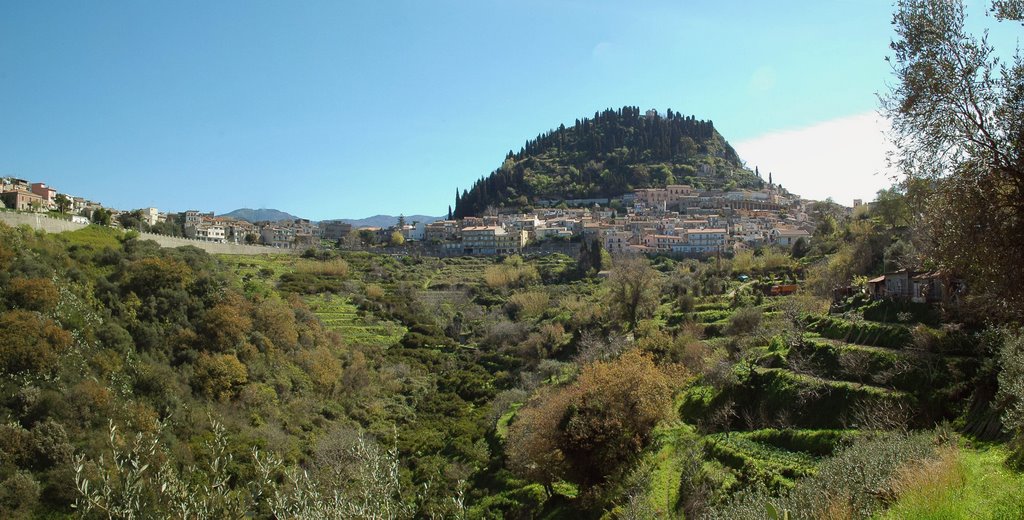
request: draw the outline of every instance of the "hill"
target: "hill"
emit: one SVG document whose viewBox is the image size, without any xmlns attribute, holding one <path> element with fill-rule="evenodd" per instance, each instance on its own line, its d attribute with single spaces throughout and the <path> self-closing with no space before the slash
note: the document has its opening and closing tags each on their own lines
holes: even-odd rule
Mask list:
<svg viewBox="0 0 1024 520">
<path fill-rule="evenodd" d="M 483 213 L 488 207 L 520 208 L 568 199 L 611 198 L 638 188 L 659 187 L 675 183 L 685 183 L 701 188 L 721 188 L 758 187 L 764 183 L 759 176 L 744 167 L 735 150 L 715 129 L 712 121 L 701 120 L 669 110 L 663 114 L 653 112 L 641 113 L 640 108 L 627 106 L 617 110 L 608 109 L 589 118 L 577 119 L 572 127 L 562 125 L 527 142 L 518 153 L 509 152 L 501 166 L 489 175 L 476 181 L 469 190 L 457 191 L 453 214 L 456 218 Z"/>
<path fill-rule="evenodd" d="M 242 208 L 218 216 L 234 218 L 251 222 L 259 222 L 264 221 L 275 222 L 283 220 L 294 220 L 300 218 L 285 212 L 274 209 L 258 209 Z"/>
<path fill-rule="evenodd" d="M 380 227 L 384 228 L 396 225 L 400 217 L 389 215 L 374 215 L 374 216 L 358 219 L 335 219 L 339 221 L 351 224 L 353 228 L 366 227 Z M 403 217 L 406 223 L 418 222 L 429 223 L 439 220 L 445 217 L 435 217 L 423 215 L 412 215 Z"/>
</svg>

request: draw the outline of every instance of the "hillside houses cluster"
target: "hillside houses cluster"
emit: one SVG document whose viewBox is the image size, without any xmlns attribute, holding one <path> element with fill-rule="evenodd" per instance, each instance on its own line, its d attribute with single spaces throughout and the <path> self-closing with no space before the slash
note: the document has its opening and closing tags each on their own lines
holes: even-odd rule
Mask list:
<svg viewBox="0 0 1024 520">
<path fill-rule="evenodd" d="M 194 210 L 184 211 L 184 233 L 187 238 L 210 242 L 242 244 L 260 244 L 283 249 L 305 249 L 318 246 L 323 234 L 322 228 L 309 220 L 303 219 L 253 223 L 239 219 L 221 216 L 215 216 L 212 212 L 204 213 Z"/>
<path fill-rule="evenodd" d="M 0 182 L 0 203 L 8 209 L 30 212 L 41 212 L 56 211 L 60 209 L 59 202 L 62 195 L 67 205 L 65 211 L 73 216 L 73 220 L 87 221 L 93 210 L 104 207 L 99 203 L 67 193 L 62 193 L 42 182 L 31 182 L 27 180 L 13 177 L 1 177 Z"/>
<path fill-rule="evenodd" d="M 766 245 L 776 245 L 788 248 L 802 238 L 808 241 L 814 230 L 804 207 L 809 203 L 772 186 L 759 190 L 698 190 L 690 186 L 673 184 L 663 188 L 639 189 L 620 197 L 618 210 L 599 204 L 582 207 L 545 208 L 529 213 L 507 213 L 461 219 L 406 223 L 388 228 L 353 228 L 351 224 L 341 221 L 312 222 L 305 219 L 255 223 L 192 210 L 178 214 L 161 212 L 154 208 L 141 208 L 142 221 L 151 227 L 166 221 L 180 223 L 179 229 L 187 238 L 214 243 L 260 244 L 285 249 L 304 249 L 318 246 L 321 240 L 352 243 L 359 236 L 370 237 L 374 243 L 389 243 L 397 231 L 406 242 L 426 244 L 445 255 L 501 255 L 521 252 L 528 244 L 553 244 L 596 240 L 610 253 L 658 253 L 698 256 L 725 254 Z M 7 207 L 23 211 L 56 211 L 58 192 L 45 184 L 7 177 L 0 179 L 0 198 Z M 86 221 L 101 204 L 65 193 L 65 212 Z M 115 219 L 122 212 L 106 207 Z"/>
<path fill-rule="evenodd" d="M 606 207 L 547 209 L 527 214 L 503 214 L 454 220 L 442 220 L 425 225 L 423 240 L 444 245 L 446 249 L 464 254 L 502 254 L 519 251 L 528 243 L 563 240 L 599 241 L 610 253 L 658 253 L 698 256 L 725 254 L 766 245 L 776 245 L 789 248 L 801 238 L 809 241 L 814 228 L 805 211 L 805 201 L 772 188 L 724 192 L 716 190 L 701 191 L 685 185 L 671 185 L 658 189 L 639 189 L 620 198 L 626 206 L 625 215 Z"/>
</svg>

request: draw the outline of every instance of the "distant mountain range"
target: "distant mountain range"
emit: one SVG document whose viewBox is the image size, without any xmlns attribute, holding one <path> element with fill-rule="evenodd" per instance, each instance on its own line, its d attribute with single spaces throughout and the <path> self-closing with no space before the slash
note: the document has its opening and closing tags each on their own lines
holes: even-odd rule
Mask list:
<svg viewBox="0 0 1024 520">
<path fill-rule="evenodd" d="M 351 224 L 353 228 L 366 227 L 389 227 L 397 224 L 399 217 L 390 215 L 377 215 L 361 219 L 330 219 L 333 220 L 339 220 Z M 430 223 L 435 221 L 444 219 L 446 217 L 436 217 L 421 215 L 410 215 L 404 217 L 406 223 L 410 224 L 414 222 Z"/>
<path fill-rule="evenodd" d="M 294 220 L 300 218 L 288 213 L 274 209 L 259 209 L 242 208 L 218 216 L 233 218 L 255 223 L 264 221 L 275 222 L 283 220 Z"/>
<path fill-rule="evenodd" d="M 250 222 L 260 222 L 264 221 L 275 222 L 283 220 L 294 220 L 300 218 L 285 212 L 274 209 L 259 209 L 242 208 L 218 216 L 233 218 Z M 390 215 L 377 215 L 360 219 L 327 219 L 350 223 L 354 228 L 365 227 L 389 227 L 397 224 L 399 217 Z M 419 222 L 428 223 L 443 219 L 445 217 L 436 217 L 421 215 L 404 216 L 406 223 Z"/>
</svg>

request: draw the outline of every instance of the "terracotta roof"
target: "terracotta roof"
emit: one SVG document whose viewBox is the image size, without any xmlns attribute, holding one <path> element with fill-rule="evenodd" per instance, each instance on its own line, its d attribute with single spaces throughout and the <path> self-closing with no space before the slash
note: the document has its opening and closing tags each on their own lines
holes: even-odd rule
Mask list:
<svg viewBox="0 0 1024 520">
<path fill-rule="evenodd" d="M 885 280 L 885 275 L 883 275 L 876 278 L 868 280 L 867 283 L 879 283 Z"/>
</svg>

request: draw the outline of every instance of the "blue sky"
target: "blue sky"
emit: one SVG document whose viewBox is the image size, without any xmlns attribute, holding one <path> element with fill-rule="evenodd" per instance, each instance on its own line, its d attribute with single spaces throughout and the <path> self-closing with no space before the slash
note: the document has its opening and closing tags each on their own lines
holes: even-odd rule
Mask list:
<svg viewBox="0 0 1024 520">
<path fill-rule="evenodd" d="M 829 180 L 863 175 L 883 186 L 882 178 L 863 171 L 873 166 L 823 165 L 816 174 L 801 173 L 781 155 L 785 139 L 789 158 L 801 151 L 803 141 L 834 122 L 857 121 L 856 127 L 833 129 L 839 136 L 857 134 L 871 151 L 882 147 L 864 118 L 873 111 L 890 72 L 884 60 L 891 34 L 889 1 L 524 1 L 221 1 L 211 2 L 0 2 L 0 174 L 28 178 L 120 208 L 154 206 L 169 210 L 199 209 L 223 212 L 242 207 L 272 207 L 314 219 L 392 213 L 444 215 L 455 191 L 497 167 L 507 151 L 544 131 L 608 107 L 668 108 L 713 121 L 752 167 L 755 163 L 795 192 L 847 201 L 879 189 L 859 181 L 844 189 Z M 829 142 L 825 160 L 843 164 L 851 145 Z"/>
</svg>

